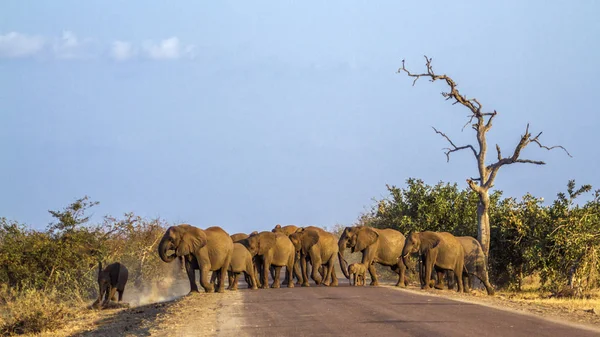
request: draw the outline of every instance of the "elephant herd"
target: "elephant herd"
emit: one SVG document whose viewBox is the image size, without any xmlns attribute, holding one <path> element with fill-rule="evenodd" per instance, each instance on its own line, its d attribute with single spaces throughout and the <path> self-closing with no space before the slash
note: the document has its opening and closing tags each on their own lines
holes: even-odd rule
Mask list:
<svg viewBox="0 0 600 337">
<path fill-rule="evenodd" d="M 486 261 L 480 244 L 473 237 L 456 237 L 446 232 L 412 232 L 406 237 L 399 231 L 392 229 L 380 229 L 363 226 L 346 227 L 339 238 L 319 227 L 277 226 L 270 231 L 254 232 L 250 234 L 240 233 L 230 235 L 218 226 L 201 229 L 185 223 L 167 228 L 158 246 L 159 257 L 166 263 L 179 259 L 185 267 L 190 284 L 190 292 L 199 292 L 195 277 L 195 270 L 199 270 L 201 287 L 207 292 L 224 292 L 226 275 L 230 290 L 237 290 L 238 276 L 243 273 L 249 288 L 268 288 L 271 275 L 271 288 L 280 288 L 281 267 L 285 267 L 284 284 L 291 288 L 297 283 L 303 286 L 309 286 L 309 274 L 316 285 L 337 286 L 338 282 L 334 266 L 337 255 L 343 275 L 349 279 L 354 275 L 354 285 L 364 284 L 366 270 L 371 275 L 371 286 L 377 286 L 379 282 L 375 267 L 375 263 L 389 267 L 399 276 L 396 286 L 405 287 L 407 283 L 406 273 L 409 255 L 418 255 L 420 280 L 423 288 L 442 288 L 444 275 L 447 271 L 449 287 L 452 278 L 456 281 L 459 291 L 468 291 L 471 275 L 476 277 L 485 285 L 488 295 L 495 292 L 488 281 Z M 343 255 L 348 247 L 352 253 L 362 253 L 361 262 L 349 265 Z"/>
</svg>

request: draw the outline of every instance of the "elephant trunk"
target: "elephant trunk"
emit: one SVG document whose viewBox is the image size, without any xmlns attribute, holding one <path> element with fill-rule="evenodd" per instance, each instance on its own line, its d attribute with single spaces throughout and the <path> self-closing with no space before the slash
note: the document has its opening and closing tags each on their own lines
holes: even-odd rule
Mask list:
<svg viewBox="0 0 600 337">
<path fill-rule="evenodd" d="M 345 277 L 350 280 L 350 276 L 348 272 L 348 264 L 343 255 L 346 249 L 346 245 L 348 240 L 345 234 L 346 233 L 344 233 L 338 242 L 338 256 L 341 269 Z"/>
<path fill-rule="evenodd" d="M 346 260 L 344 259 L 343 255 L 343 251 L 339 251 L 338 254 L 340 266 L 342 271 L 344 275 L 347 279 L 350 279 L 350 276 L 348 272 L 348 264 Z"/>
<path fill-rule="evenodd" d="M 169 240 L 166 236 L 163 236 L 158 246 L 158 252 L 161 259 L 165 262 L 169 263 L 173 261 L 176 257 L 175 254 L 169 255 L 167 255 L 167 251 L 171 249 L 172 249 L 172 245 Z"/>
</svg>

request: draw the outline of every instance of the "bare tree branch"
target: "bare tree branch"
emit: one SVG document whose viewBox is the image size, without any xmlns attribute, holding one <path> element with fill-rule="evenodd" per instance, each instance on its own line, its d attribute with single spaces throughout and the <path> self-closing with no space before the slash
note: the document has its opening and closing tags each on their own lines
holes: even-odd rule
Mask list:
<svg viewBox="0 0 600 337">
<path fill-rule="evenodd" d="M 542 145 L 539 140 L 539 136 L 543 133 L 541 131 L 537 136 L 530 140 L 530 142 L 536 143 L 540 148 L 543 148 L 550 151 L 551 150 L 558 148 L 563 150 L 568 156 L 572 158 L 572 156 L 563 146 L 557 145 L 549 147 L 547 146 Z"/>
<path fill-rule="evenodd" d="M 431 64 L 432 58 L 428 58 L 425 54 L 427 73 L 418 74 L 414 74 L 405 68 L 405 60 L 402 60 L 402 66 L 397 73 L 404 72 L 410 77 L 414 77 L 413 86 L 420 77 L 429 77 L 431 82 L 438 80 L 445 80 L 450 88 L 450 92 L 442 92 L 442 96 L 448 100 L 452 99 L 456 100 L 453 104 L 459 103 L 470 109 L 473 114 L 478 117 L 482 116 L 481 112 L 482 106 L 477 99 L 467 99 L 466 96 L 461 95 L 457 88 L 457 84 L 449 77 L 445 75 L 436 75 Z"/>
<path fill-rule="evenodd" d="M 443 137 L 449 142 L 452 147 L 453 148 L 444 148 L 444 150 L 448 150 L 445 153 L 447 157 L 447 162 L 449 162 L 450 158 L 450 153 L 465 149 L 471 149 L 474 155 L 477 157 L 477 153 L 475 149 L 472 145 L 458 146 L 456 146 L 452 140 L 445 134 L 443 132 L 439 131 L 434 127 L 432 127 L 436 133 L 441 135 Z"/>
<path fill-rule="evenodd" d="M 498 161 L 502 160 L 501 150 L 498 144 L 496 144 L 496 146 L 498 157 L 497 155 Z"/>
<path fill-rule="evenodd" d="M 474 182 L 476 181 L 472 179 L 467 179 L 467 182 L 470 188 L 477 193 L 485 193 L 485 189 L 481 186 Z"/>
</svg>

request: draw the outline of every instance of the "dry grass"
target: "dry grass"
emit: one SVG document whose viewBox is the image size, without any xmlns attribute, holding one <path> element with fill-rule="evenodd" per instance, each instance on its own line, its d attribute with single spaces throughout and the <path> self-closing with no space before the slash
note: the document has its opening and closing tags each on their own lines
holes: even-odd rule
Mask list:
<svg viewBox="0 0 600 337">
<path fill-rule="evenodd" d="M 0 291 L 1 293 L 2 303 L 0 319 L 0 334 L 5 336 L 31 334 L 35 334 L 62 328 L 68 320 L 77 316 L 82 306 L 71 302 L 66 302 L 61 300 L 57 292 L 53 290 L 43 292 L 38 290 L 30 289 L 17 292 L 4 286 Z"/>
</svg>

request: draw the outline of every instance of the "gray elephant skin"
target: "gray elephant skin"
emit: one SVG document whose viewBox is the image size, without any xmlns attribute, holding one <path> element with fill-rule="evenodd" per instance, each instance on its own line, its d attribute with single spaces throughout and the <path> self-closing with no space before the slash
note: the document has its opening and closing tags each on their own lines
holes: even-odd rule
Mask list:
<svg viewBox="0 0 600 337">
<path fill-rule="evenodd" d="M 99 287 L 99 294 L 97 300 L 92 305 L 92 307 L 99 307 L 106 305 L 109 300 L 115 301 L 115 292 L 118 292 L 118 302 L 121 302 L 126 284 L 128 279 L 128 271 L 125 266 L 118 262 L 107 265 L 103 270 L 101 261 L 99 262 L 98 279 L 97 279 Z M 104 295 L 104 302 L 102 302 L 102 298 Z"/>
</svg>

